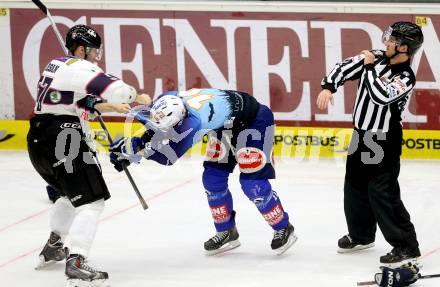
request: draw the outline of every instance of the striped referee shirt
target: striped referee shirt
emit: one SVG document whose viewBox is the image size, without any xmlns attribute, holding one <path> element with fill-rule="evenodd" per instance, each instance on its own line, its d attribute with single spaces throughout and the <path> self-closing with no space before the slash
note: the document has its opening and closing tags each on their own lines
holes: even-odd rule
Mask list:
<svg viewBox="0 0 440 287">
<path fill-rule="evenodd" d="M 401 113 L 405 108 L 416 81 L 415 76 L 410 66 L 409 60 L 403 63 L 391 65 L 389 58 L 385 56 L 385 51 L 373 50 L 375 56 L 375 60 L 373 64 L 364 65 L 364 60 L 365 56 L 361 54 L 347 59 L 337 64 L 333 70 L 323 79 L 321 85 L 323 89 L 328 89 L 333 93 L 348 80 L 355 80 L 359 79 L 358 89 L 353 112 L 353 123 L 357 129 L 386 132 L 391 128 L 397 125 L 401 128 Z"/>
</svg>

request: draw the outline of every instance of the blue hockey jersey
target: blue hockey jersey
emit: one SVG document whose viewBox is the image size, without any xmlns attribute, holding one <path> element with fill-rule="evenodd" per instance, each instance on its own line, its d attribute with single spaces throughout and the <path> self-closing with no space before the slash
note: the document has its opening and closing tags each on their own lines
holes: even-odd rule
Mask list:
<svg viewBox="0 0 440 287">
<path fill-rule="evenodd" d="M 142 138 L 153 140 L 147 144 L 148 140 L 143 140 L 146 145 L 145 152 L 145 157 L 149 159 L 165 165 L 171 165 L 187 151 L 192 146 L 201 140 L 205 134 L 212 130 L 217 131 L 223 129 L 239 129 L 243 128 L 254 119 L 258 111 L 259 105 L 255 98 L 245 93 L 236 91 L 215 89 L 193 89 L 186 91 L 173 91 L 167 92 L 161 95 L 173 95 L 181 97 L 187 111 L 187 115 L 180 124 L 174 127 L 174 135 L 167 144 L 163 144 L 163 140 L 159 137 L 152 137 L 148 134 Z M 155 138 L 162 142 L 154 142 Z"/>
</svg>

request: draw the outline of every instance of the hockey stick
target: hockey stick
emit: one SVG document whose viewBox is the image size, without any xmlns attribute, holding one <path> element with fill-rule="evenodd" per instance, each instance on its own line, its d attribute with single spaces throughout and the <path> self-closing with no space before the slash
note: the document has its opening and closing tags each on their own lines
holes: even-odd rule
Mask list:
<svg viewBox="0 0 440 287">
<path fill-rule="evenodd" d="M 49 10 L 47 8 L 41 1 L 37 0 L 32 0 L 32 1 L 48 18 L 50 22 L 54 32 L 66 56 L 67 55 L 69 51 L 68 51 L 67 47 L 65 47 L 64 41 L 52 17 Z"/>
<path fill-rule="evenodd" d="M 374 281 L 363 281 L 361 282 L 357 282 L 357 286 L 365 286 L 376 285 L 376 282 Z"/>
<path fill-rule="evenodd" d="M 59 31 L 52 17 L 48 8 L 39 0 L 31 0 L 48 18 L 51 23 L 54 32 L 66 56 L 67 56 L 69 52 Z M 148 208 L 148 206 L 140 192 L 131 175 L 128 169 L 126 164 L 122 161 L 122 166 L 124 171 L 128 178 L 138 198 L 144 210 Z M 114 143 L 106 126 L 100 114 L 98 112 L 98 119 L 102 128 L 107 136 L 108 139 L 111 145 Z"/>
<path fill-rule="evenodd" d="M 418 277 L 418 279 L 424 279 L 435 278 L 440 277 L 440 274 L 436 274 L 424 275 L 419 274 Z M 361 282 L 359 282 L 358 281 L 357 286 L 363 286 L 374 285 L 377 283 L 374 281 L 365 281 Z"/>
<path fill-rule="evenodd" d="M 419 278 L 420 279 L 437 278 L 440 277 L 440 274 L 430 274 L 428 275 L 420 275 Z"/>
<path fill-rule="evenodd" d="M 142 195 L 139 190 L 130 173 L 125 162 L 121 162 L 122 167 L 130 182 L 142 206 L 144 210 L 148 209 L 148 206 Z M 114 144 L 113 140 L 108 130 L 105 125 L 104 121 L 103 121 L 101 116 L 99 114 L 98 119 L 99 121 L 101 126 L 105 133 L 110 143 L 110 146 Z"/>
</svg>

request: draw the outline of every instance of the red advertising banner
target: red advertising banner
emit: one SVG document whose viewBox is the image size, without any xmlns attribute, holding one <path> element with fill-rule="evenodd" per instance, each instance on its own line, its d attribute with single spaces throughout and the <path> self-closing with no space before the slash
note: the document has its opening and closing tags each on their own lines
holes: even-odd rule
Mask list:
<svg viewBox="0 0 440 287">
<path fill-rule="evenodd" d="M 405 128 L 440 130 L 439 114 L 440 106 L 440 15 L 398 15 L 307 13 L 152 11 L 53 10 L 52 14 L 62 34 L 73 24 L 90 24 L 103 36 L 104 58 L 99 64 L 105 71 L 122 78 L 128 83 L 149 94 L 156 94 L 169 90 L 211 87 L 242 90 L 254 95 L 259 101 L 270 106 L 274 112 L 278 123 L 290 126 L 350 127 L 357 82 L 349 82 L 335 94 L 335 105 L 324 112 L 317 109 L 315 105 L 322 77 L 333 68 L 334 64 L 365 49 L 382 49 L 381 36 L 383 30 L 393 22 L 422 20 L 425 43 L 421 50 L 413 59 L 412 66 L 417 76 L 418 83 L 410 101 L 409 110 L 404 114 Z M 63 53 L 48 22 L 37 9 L 11 9 L 11 30 L 13 58 L 15 109 L 16 119 L 28 119 L 32 112 L 39 74 L 48 62 Z"/>
</svg>

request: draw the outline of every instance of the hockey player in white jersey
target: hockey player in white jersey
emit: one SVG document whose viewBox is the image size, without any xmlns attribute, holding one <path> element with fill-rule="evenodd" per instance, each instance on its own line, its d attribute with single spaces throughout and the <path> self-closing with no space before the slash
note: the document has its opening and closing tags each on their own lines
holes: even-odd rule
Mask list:
<svg viewBox="0 0 440 287">
<path fill-rule="evenodd" d="M 130 110 L 129 103 L 149 104 L 151 100 L 147 94 L 137 94 L 136 90 L 119 79 L 103 72 L 94 62 L 100 60 L 102 52 L 101 38 L 95 30 L 84 25 L 76 25 L 69 30 L 66 37 L 66 46 L 72 55 L 52 60 L 45 68 L 40 78 L 34 114 L 30 121 L 30 129 L 27 137 L 30 160 L 37 171 L 48 184 L 59 190 L 62 196 L 55 202 L 50 222 L 51 232 L 48 240 L 40 254 L 40 268 L 48 264 L 66 259 L 65 273 L 67 277 L 67 286 L 106 286 L 108 277 L 106 272 L 98 271 L 87 264 L 86 259 L 95 236 L 99 217 L 104 208 L 104 202 L 110 195 L 102 175 L 100 166 L 97 161 L 88 127 L 88 121 L 95 116 L 97 111 L 102 112 L 114 111 L 124 113 Z M 67 235 L 70 239 L 70 252 L 62 246 Z"/>
</svg>

